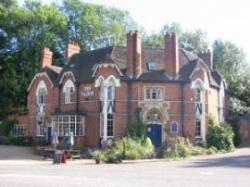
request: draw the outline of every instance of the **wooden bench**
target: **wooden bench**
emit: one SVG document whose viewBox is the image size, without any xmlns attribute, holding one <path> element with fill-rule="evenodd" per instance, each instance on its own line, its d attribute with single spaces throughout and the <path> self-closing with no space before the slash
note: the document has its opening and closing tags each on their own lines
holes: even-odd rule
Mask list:
<svg viewBox="0 0 250 187">
<path fill-rule="evenodd" d="M 78 150 L 61 150 L 59 151 L 63 151 L 65 155 L 66 158 L 69 159 L 80 159 L 81 157 L 80 152 L 82 151 Z M 41 148 L 42 155 L 44 159 L 51 158 L 53 158 L 56 150 L 51 148 Z"/>
</svg>

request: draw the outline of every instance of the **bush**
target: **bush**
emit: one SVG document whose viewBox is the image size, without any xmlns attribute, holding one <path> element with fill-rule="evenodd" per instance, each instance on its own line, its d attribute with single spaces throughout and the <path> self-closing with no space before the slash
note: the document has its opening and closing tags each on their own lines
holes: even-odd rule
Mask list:
<svg viewBox="0 0 250 187">
<path fill-rule="evenodd" d="M 213 119 L 210 118 L 209 123 L 207 139 L 207 144 L 209 148 L 213 146 L 214 147 L 218 150 L 221 151 L 225 150 L 226 151 L 230 151 L 234 149 L 233 138 L 234 138 L 234 134 L 232 129 L 229 125 L 225 123 L 221 123 L 219 124 L 215 123 Z"/>
<path fill-rule="evenodd" d="M 126 135 L 127 133 L 127 136 L 137 139 L 139 139 L 143 140 L 147 137 L 146 132 L 146 126 L 147 128 L 146 124 L 142 123 L 144 122 L 138 121 L 140 122 L 136 122 L 128 125 Z"/>
<path fill-rule="evenodd" d="M 234 116 L 230 116 L 230 119 L 229 117 L 228 121 L 232 128 L 235 135 L 233 139 L 234 144 L 235 146 L 239 146 L 241 142 L 241 137 L 239 132 L 240 124 L 239 126 L 240 117 L 236 115 L 237 116 L 232 115 Z"/>
<path fill-rule="evenodd" d="M 207 149 L 201 146 L 193 146 L 191 149 L 191 154 L 194 155 L 203 155 L 207 153 Z"/>
<path fill-rule="evenodd" d="M 185 158 L 191 155 L 192 151 L 191 150 L 191 146 L 188 140 L 182 137 L 176 137 L 178 138 L 173 138 L 168 140 L 164 146 L 163 146 L 161 150 L 161 154 L 160 156 L 164 158 Z"/>
<path fill-rule="evenodd" d="M 4 121 L 0 121 L 0 135 L 3 136 L 9 136 L 10 132 L 13 127 L 15 123 L 15 121 L 11 120 L 2 120 Z"/>
<path fill-rule="evenodd" d="M 110 162 L 115 163 L 119 162 L 123 159 L 133 160 L 137 159 L 141 159 L 152 158 L 154 155 L 154 148 L 150 139 L 148 138 L 147 138 L 143 140 L 127 137 L 125 137 L 115 142 L 114 146 L 106 149 L 105 151 L 104 149 L 104 161 L 110 163 Z"/>
<path fill-rule="evenodd" d="M 4 144 L 10 145 L 25 146 L 32 146 L 33 144 L 33 138 L 31 137 L 8 137 L 5 143 Z"/>
</svg>

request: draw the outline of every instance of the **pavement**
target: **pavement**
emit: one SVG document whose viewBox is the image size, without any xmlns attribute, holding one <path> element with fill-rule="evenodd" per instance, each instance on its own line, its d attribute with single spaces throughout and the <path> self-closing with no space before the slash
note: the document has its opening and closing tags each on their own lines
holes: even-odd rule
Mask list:
<svg viewBox="0 0 250 187">
<path fill-rule="evenodd" d="M 128 161 L 122 164 L 105 164 L 97 165 L 91 160 L 81 160 L 69 161 L 65 164 L 57 165 L 53 165 L 51 160 L 44 161 L 40 159 L 23 159 L 15 160 L 1 159 L 2 148 L 0 145 L 0 187 L 35 186 L 35 187 L 70 186 L 92 187 L 107 186 L 115 187 L 142 186 L 150 187 L 157 186 L 192 186 L 196 187 L 217 186 L 250 186 L 250 148 L 244 148 L 238 149 L 232 153 L 193 157 L 186 160 L 178 161 L 169 161 L 156 159 L 154 160 L 144 160 L 132 162 Z"/>
</svg>

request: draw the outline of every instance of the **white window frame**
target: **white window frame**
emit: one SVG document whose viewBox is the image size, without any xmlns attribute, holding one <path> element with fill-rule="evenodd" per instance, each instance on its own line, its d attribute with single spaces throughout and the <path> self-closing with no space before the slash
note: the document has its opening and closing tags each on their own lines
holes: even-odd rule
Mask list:
<svg viewBox="0 0 250 187">
<path fill-rule="evenodd" d="M 36 92 L 36 101 L 38 105 L 45 105 L 46 101 L 47 91 L 47 87 L 44 81 L 42 80 L 41 80 L 38 85 Z M 43 99 L 40 98 L 43 97 Z M 40 101 L 42 100 L 43 102 Z"/>
<path fill-rule="evenodd" d="M 85 136 L 85 117 L 81 115 L 57 115 L 52 117 L 52 123 L 53 131 L 56 132 L 57 132 L 58 136 L 62 137 L 69 136 L 70 136 L 70 132 L 73 132 L 73 135 L 76 136 Z"/>
<path fill-rule="evenodd" d="M 144 99 L 147 101 L 163 101 L 164 99 L 164 88 L 162 87 L 145 87 L 144 90 Z M 159 92 L 159 96 L 161 97 L 157 98 L 153 98 L 153 95 L 156 90 L 156 96 L 158 91 Z M 149 99 L 148 97 L 149 95 Z"/>
<path fill-rule="evenodd" d="M 37 116 L 36 125 L 36 132 L 37 136 L 45 136 L 46 132 L 45 133 L 46 129 L 45 118 L 44 116 Z"/>
<path fill-rule="evenodd" d="M 111 138 L 115 137 L 115 113 L 109 113 L 106 115 L 112 114 L 113 116 L 112 122 L 113 124 L 112 123 L 113 128 L 112 126 L 113 134 L 114 135 L 110 136 L 108 134 L 108 126 L 109 120 L 107 116 L 108 123 L 107 121 L 107 138 Z M 103 115 L 104 114 L 100 113 L 100 137 L 103 137 Z"/>
<path fill-rule="evenodd" d="M 202 123 L 201 119 L 196 118 L 195 121 L 195 137 L 197 138 L 201 138 L 202 136 Z M 197 123 L 198 121 L 200 125 L 199 130 L 199 134 L 197 134 Z"/>
<path fill-rule="evenodd" d="M 11 130 L 11 135 L 15 137 L 24 137 L 26 133 L 26 128 L 27 130 L 26 125 L 22 124 L 14 124 L 13 128 Z"/>
<path fill-rule="evenodd" d="M 63 87 L 64 100 L 64 104 L 70 104 L 74 102 L 75 88 L 75 86 L 72 80 L 70 80 L 70 79 L 66 81 Z"/>
</svg>

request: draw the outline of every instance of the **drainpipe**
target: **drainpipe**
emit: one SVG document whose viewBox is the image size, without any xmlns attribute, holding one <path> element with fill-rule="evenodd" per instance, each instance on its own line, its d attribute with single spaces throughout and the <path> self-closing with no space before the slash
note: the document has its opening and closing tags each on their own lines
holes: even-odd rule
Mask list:
<svg viewBox="0 0 250 187">
<path fill-rule="evenodd" d="M 76 113 L 80 112 L 79 111 L 79 83 L 76 83 L 77 90 L 76 88 L 77 91 L 76 96 Z"/>
<path fill-rule="evenodd" d="M 180 89 L 181 91 L 180 92 L 181 96 L 180 94 L 181 98 L 181 127 L 182 131 L 181 129 L 182 136 L 184 136 L 184 131 L 185 133 L 184 128 L 184 112 L 185 114 L 184 106 L 185 108 L 184 103 L 184 87 L 185 83 L 184 82 L 180 82 Z"/>
<path fill-rule="evenodd" d="M 132 84 L 132 80 L 128 80 L 127 96 L 127 106 L 128 120 L 128 124 L 127 124 L 128 126 L 131 122 L 131 89 L 132 85 L 130 84 Z"/>
<path fill-rule="evenodd" d="M 63 86 L 59 85 L 58 99 L 58 111 L 60 114 L 61 110 L 61 87 Z"/>
</svg>

